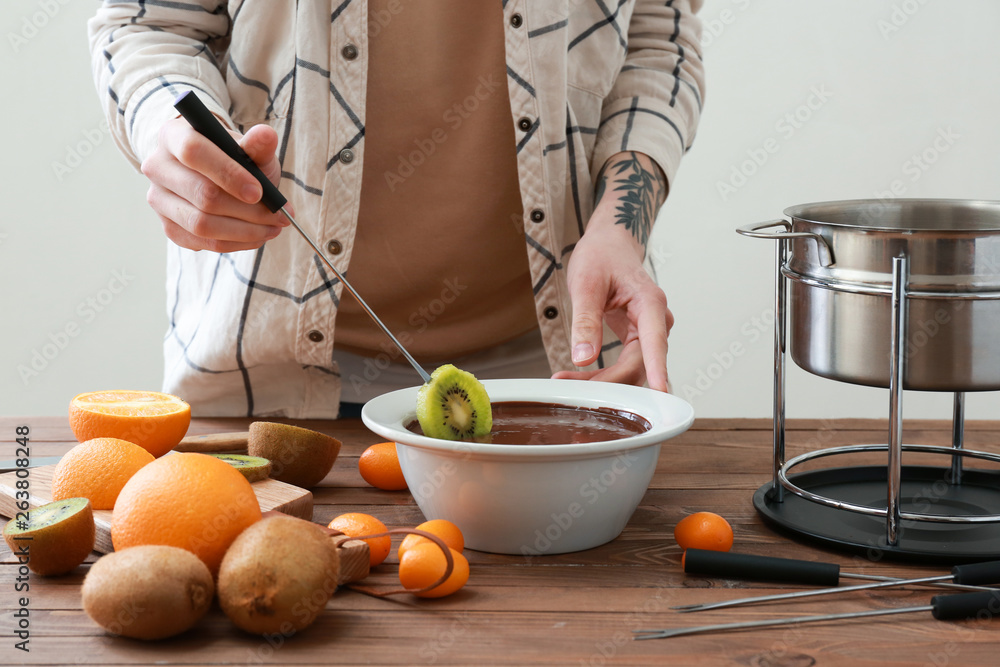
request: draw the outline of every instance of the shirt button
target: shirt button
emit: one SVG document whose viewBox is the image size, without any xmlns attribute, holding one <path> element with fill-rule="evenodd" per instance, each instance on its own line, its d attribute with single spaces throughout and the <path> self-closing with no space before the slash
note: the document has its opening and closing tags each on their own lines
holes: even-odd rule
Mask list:
<svg viewBox="0 0 1000 667">
<path fill-rule="evenodd" d="M 309 340 L 315 343 L 323 342 L 324 338 L 323 333 L 317 330 L 312 330 L 308 332 L 307 336 Z"/>
<path fill-rule="evenodd" d="M 336 240 L 332 240 L 328 242 L 326 247 L 327 251 L 331 255 L 339 255 L 343 249 L 342 244 Z"/>
<path fill-rule="evenodd" d="M 539 209 L 531 210 L 530 216 L 531 222 L 539 223 L 543 221 L 545 217 L 545 215 L 543 211 Z"/>
<path fill-rule="evenodd" d="M 344 149 L 340 152 L 339 157 L 340 161 L 345 164 L 351 163 L 354 159 L 354 152 L 350 149 Z"/>
<path fill-rule="evenodd" d="M 529 130 L 532 126 L 532 121 L 526 117 L 522 117 L 518 122 L 518 126 L 520 130 L 525 131 Z"/>
<path fill-rule="evenodd" d="M 516 13 L 511 16 L 510 23 L 513 28 L 518 28 L 522 25 L 523 21 L 521 14 Z"/>
<path fill-rule="evenodd" d="M 544 311 L 544 315 L 547 319 L 551 320 L 556 318 L 559 315 L 557 307 L 549 306 Z"/>
<path fill-rule="evenodd" d="M 356 59 L 359 54 L 358 48 L 352 44 L 348 44 L 342 48 L 342 55 L 345 59 L 350 60 Z"/>
</svg>

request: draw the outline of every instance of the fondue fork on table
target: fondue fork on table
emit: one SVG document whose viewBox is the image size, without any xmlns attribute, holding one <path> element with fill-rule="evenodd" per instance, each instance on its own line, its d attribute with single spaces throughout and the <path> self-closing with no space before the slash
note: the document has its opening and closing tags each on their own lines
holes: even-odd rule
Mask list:
<svg viewBox="0 0 1000 667">
<path fill-rule="evenodd" d="M 995 561 L 957 566 L 952 569 L 951 574 L 911 579 L 904 579 L 846 572 L 841 572 L 838 564 L 694 549 L 687 549 L 683 561 L 685 573 L 783 582 L 825 585 L 835 584 L 840 577 L 877 580 L 873 583 L 842 587 L 835 586 L 820 589 L 672 607 L 682 613 L 706 610 L 864 590 L 922 584 L 966 590 L 1000 592 L 999 590 L 982 585 L 1000 583 L 1000 561 Z"/>
</svg>

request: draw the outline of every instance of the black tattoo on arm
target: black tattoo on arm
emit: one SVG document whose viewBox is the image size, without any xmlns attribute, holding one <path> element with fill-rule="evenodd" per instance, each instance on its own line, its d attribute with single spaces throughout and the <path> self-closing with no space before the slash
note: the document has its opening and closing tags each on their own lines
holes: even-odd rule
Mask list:
<svg viewBox="0 0 1000 667">
<path fill-rule="evenodd" d="M 616 224 L 623 224 L 642 245 L 646 246 L 657 213 L 667 196 L 667 184 L 660 168 L 651 162 L 651 168 L 646 168 L 641 162 L 637 153 L 631 152 L 621 159 L 608 163 L 599 176 L 595 191 L 595 209 L 608 191 L 615 193 Z"/>
</svg>

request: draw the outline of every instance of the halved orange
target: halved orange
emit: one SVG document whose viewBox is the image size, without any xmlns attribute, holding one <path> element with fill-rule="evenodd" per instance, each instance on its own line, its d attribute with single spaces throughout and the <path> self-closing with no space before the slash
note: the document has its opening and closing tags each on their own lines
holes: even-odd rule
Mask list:
<svg viewBox="0 0 1000 667">
<path fill-rule="evenodd" d="M 157 458 L 174 448 L 186 434 L 191 418 L 190 406 L 178 397 L 164 393 L 147 391 L 110 390 L 80 394 L 72 399 L 69 409 L 69 422 L 75 437 L 81 442 L 100 437 L 118 438 L 137 444 Z"/>
</svg>

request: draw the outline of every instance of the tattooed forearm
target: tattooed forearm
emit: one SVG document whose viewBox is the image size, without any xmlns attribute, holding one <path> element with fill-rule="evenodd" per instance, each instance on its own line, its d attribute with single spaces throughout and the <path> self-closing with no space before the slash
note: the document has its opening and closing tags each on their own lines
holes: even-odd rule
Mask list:
<svg viewBox="0 0 1000 667">
<path fill-rule="evenodd" d="M 648 158 L 640 159 L 640 154 L 629 151 L 609 160 L 598 179 L 595 191 L 595 209 L 607 195 L 614 204 L 616 224 L 623 224 L 641 244 L 646 245 L 657 213 L 667 196 L 667 184 L 660 168 Z"/>
</svg>

